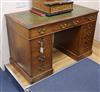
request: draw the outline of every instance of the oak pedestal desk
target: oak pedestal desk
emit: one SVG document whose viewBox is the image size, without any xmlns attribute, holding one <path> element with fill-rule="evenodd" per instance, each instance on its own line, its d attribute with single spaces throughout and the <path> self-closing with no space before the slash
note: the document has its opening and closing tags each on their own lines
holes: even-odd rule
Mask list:
<svg viewBox="0 0 100 92">
<path fill-rule="evenodd" d="M 95 28 L 95 27 L 97 16 L 98 11 L 80 6 L 78 5 L 74 5 L 74 8 L 72 12 L 67 13 L 50 17 L 45 17 L 47 16 L 42 17 L 32 13 L 29 11 L 25 11 L 16 13 L 8 14 L 6 15 L 7 23 L 8 34 L 10 51 L 10 63 L 19 70 L 29 82 L 34 82 L 43 78 L 53 73 L 52 62 L 52 57 L 53 47 L 59 50 L 65 54 L 66 54 L 76 60 L 79 60 L 92 54 L 92 46 Z"/>
</svg>

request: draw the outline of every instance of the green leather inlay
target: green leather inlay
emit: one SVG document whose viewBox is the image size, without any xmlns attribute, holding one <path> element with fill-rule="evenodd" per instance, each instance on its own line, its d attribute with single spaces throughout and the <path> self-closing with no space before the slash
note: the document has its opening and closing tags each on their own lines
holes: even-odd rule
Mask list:
<svg viewBox="0 0 100 92">
<path fill-rule="evenodd" d="M 90 13 L 98 12 L 95 10 L 91 9 L 77 5 L 72 6 L 74 7 L 73 11 L 71 12 L 66 13 L 58 15 L 56 15 L 51 17 L 43 16 L 45 17 L 39 16 L 37 15 L 30 12 L 31 11 L 27 11 L 11 14 L 9 15 L 14 16 L 14 18 L 21 22 L 23 26 L 29 29 L 36 27 L 39 25 L 43 25 L 56 22 L 59 21 L 66 20 L 64 19 L 69 19 L 81 16 L 86 15 Z"/>
</svg>

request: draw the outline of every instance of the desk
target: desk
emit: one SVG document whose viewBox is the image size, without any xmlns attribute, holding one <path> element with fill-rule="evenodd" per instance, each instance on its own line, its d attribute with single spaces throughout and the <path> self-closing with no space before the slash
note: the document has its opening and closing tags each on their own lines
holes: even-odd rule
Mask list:
<svg viewBox="0 0 100 92">
<path fill-rule="evenodd" d="M 25 77 L 25 78 L 31 82 L 34 82 L 43 78 L 53 73 L 52 64 L 52 57 L 53 47 L 68 55 L 74 59 L 77 60 L 79 60 L 92 54 L 92 46 L 95 28 L 95 27 L 97 16 L 98 11 L 80 6 L 78 5 L 74 5 L 74 10 L 71 12 L 63 14 L 50 17 L 45 17 L 47 16 L 41 17 L 34 14 L 29 11 L 26 11 L 9 14 L 6 15 L 7 23 L 8 34 L 10 51 L 10 63 L 20 71 Z"/>
</svg>

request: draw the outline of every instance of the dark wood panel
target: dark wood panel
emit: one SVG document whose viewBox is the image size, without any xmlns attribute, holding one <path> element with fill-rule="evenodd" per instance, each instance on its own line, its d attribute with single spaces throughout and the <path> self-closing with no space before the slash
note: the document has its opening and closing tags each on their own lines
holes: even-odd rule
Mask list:
<svg viewBox="0 0 100 92">
<path fill-rule="evenodd" d="M 69 50 L 74 53 L 78 55 L 79 55 L 79 41 L 80 33 L 79 35 L 80 27 L 80 26 L 72 28 L 56 33 L 55 32 L 54 41 L 54 47 L 56 47 L 58 45 L 68 50 Z M 63 41 L 63 39 L 64 39 L 64 40 Z"/>
<path fill-rule="evenodd" d="M 91 22 L 84 24 L 83 25 L 68 29 L 69 30 L 66 30 L 56 33 L 54 39 L 55 37 L 54 41 L 55 43 L 54 42 L 54 47 L 58 49 L 64 53 L 68 55 L 77 60 L 79 60 L 91 54 L 92 52 L 92 46 L 94 34 L 95 29 L 95 25 L 96 21 L 92 21 L 94 22 Z"/>
<path fill-rule="evenodd" d="M 53 49 L 52 42 L 52 35 L 47 35 L 49 36 L 42 37 L 31 41 L 32 55 L 32 70 L 33 74 L 32 72 L 33 76 L 37 76 L 37 75 L 49 70 L 50 69 L 52 69 L 52 47 Z M 43 51 L 40 50 L 43 49 Z"/>
<path fill-rule="evenodd" d="M 82 25 L 80 32 L 81 30 L 80 36 L 81 34 L 80 39 L 80 44 L 79 42 L 80 46 L 80 54 L 84 53 L 90 50 L 92 50 L 93 39 L 94 37 L 95 27 L 96 21 L 92 22 Z"/>
<path fill-rule="evenodd" d="M 20 30 L 21 29 L 17 28 L 15 22 L 12 21 L 8 18 L 7 17 L 7 21 L 8 27 L 7 25 L 8 33 L 9 42 L 10 52 L 10 58 L 12 58 L 13 59 L 12 64 L 14 62 L 20 66 L 23 70 L 24 71 L 30 76 L 31 76 L 31 58 L 30 50 L 29 41 L 25 39 L 17 33 L 16 34 L 16 30 Z M 29 60 L 30 62 L 28 62 Z"/>
</svg>

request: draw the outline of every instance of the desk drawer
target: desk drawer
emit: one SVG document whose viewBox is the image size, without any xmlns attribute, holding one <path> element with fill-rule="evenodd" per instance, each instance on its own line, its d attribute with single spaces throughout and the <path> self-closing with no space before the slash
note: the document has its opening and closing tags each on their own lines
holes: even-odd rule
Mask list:
<svg viewBox="0 0 100 92">
<path fill-rule="evenodd" d="M 52 25 L 45 25 L 47 26 L 43 26 L 36 28 L 35 28 L 31 30 L 30 31 L 30 38 L 32 39 L 46 35 L 53 33 L 52 32 Z"/>
<path fill-rule="evenodd" d="M 72 20 L 73 24 L 74 25 L 72 26 L 85 24 L 92 21 L 96 21 L 97 17 L 97 13 L 92 14 L 86 15 L 79 17 L 78 17 Z"/>
<path fill-rule="evenodd" d="M 97 15 L 96 13 L 92 14 L 79 17 L 73 19 L 67 20 L 54 24 L 55 26 L 53 28 L 54 32 L 56 32 L 70 28 L 77 26 L 79 26 L 92 21 L 96 21 Z"/>
<path fill-rule="evenodd" d="M 58 22 L 51 24 L 46 25 L 38 27 L 38 28 L 31 29 L 30 32 L 30 38 L 32 39 L 46 35 L 51 34 L 55 32 L 57 32 L 70 28 L 77 26 L 79 26 L 92 21 L 96 21 L 97 15 L 97 13 L 95 13 L 93 14 L 87 15 L 74 18 L 75 19 L 66 20 Z"/>
<path fill-rule="evenodd" d="M 88 51 L 92 50 L 93 39 L 94 35 L 95 27 L 96 22 L 89 22 L 91 23 L 84 24 L 81 28 L 80 41 L 80 54 L 84 53 Z"/>
<path fill-rule="evenodd" d="M 79 17 L 79 21 L 81 22 L 78 23 L 84 24 L 89 22 L 96 21 L 97 17 L 97 13 L 92 13 L 94 14 L 90 14 L 82 17 Z"/>
<path fill-rule="evenodd" d="M 47 71 L 52 68 L 52 35 L 48 35 L 37 39 L 35 39 L 31 41 L 32 55 L 32 73 L 35 77 L 36 76 L 42 73 Z"/>
</svg>

